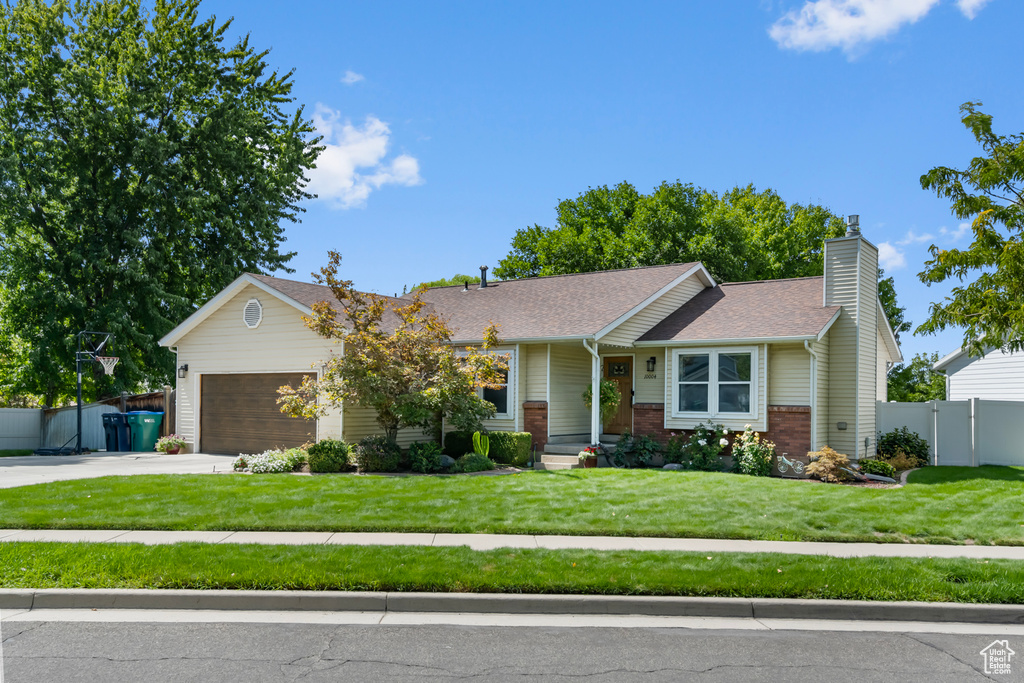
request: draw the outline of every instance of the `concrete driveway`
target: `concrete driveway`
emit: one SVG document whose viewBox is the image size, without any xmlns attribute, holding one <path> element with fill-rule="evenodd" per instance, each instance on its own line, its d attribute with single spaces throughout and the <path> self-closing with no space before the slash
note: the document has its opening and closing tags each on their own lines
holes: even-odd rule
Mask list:
<svg viewBox="0 0 1024 683">
<path fill-rule="evenodd" d="M 175 474 L 231 472 L 234 458 L 230 456 L 195 454 L 166 455 L 162 453 L 116 452 L 96 452 L 87 455 L 69 456 L 32 456 L 0 458 L 0 489 L 57 481 L 119 475 L 152 474 Z"/>
</svg>

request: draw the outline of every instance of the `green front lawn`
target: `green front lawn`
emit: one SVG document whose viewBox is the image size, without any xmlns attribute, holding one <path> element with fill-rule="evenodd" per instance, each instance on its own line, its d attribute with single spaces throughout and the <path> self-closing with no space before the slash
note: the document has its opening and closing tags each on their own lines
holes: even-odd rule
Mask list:
<svg viewBox="0 0 1024 683">
<path fill-rule="evenodd" d="M 154 546 L 109 544 L 0 543 L 0 588 L 148 588 L 359 590 L 454 592 L 566 593 L 840 599 L 946 601 L 988 603 L 1019 603 L 1023 602 L 1024 562 L 1001 561 L 868 558 L 849 559 L 771 554 L 721 554 L 524 550 L 472 551 L 466 548 L 325 546 L 229 546 L 202 544 Z"/>
<path fill-rule="evenodd" d="M 913 473 L 906 488 L 874 489 L 728 474 L 604 469 L 534 472 L 505 476 L 416 477 L 253 475 L 152 475 L 67 481 L 0 490 L 0 528 L 97 528 L 469 532 L 739 538 L 789 540 L 961 542 L 1024 545 L 1024 468 L 993 467 L 959 468 L 929 468 Z"/>
<path fill-rule="evenodd" d="M 0 458 L 7 457 L 14 457 L 27 456 L 32 455 L 34 451 L 31 449 L 7 449 L 5 450 L 0 450 Z"/>
</svg>

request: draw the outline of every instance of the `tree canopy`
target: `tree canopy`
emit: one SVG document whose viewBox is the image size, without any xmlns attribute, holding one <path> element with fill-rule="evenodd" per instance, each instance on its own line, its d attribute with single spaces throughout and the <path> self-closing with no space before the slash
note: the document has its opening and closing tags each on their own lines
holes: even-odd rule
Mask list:
<svg viewBox="0 0 1024 683">
<path fill-rule="evenodd" d="M 173 355 L 157 346 L 158 339 L 243 271 L 268 272 L 284 268 L 292 254 L 282 252 L 284 222 L 297 220 L 306 176 L 321 148 L 301 108 L 289 110 L 293 75 L 269 71 L 265 52 L 252 48 L 246 38 L 229 47 L 224 38 L 230 24 L 198 17 L 199 0 L 156 0 L 150 10 L 139 0 L 98 0 L 91 2 L 23 0 L 0 6 L 0 347 L 17 357 L 6 364 L 8 391 L 42 395 L 48 405 L 72 393 L 74 385 L 74 338 L 81 329 L 114 332 L 120 362 L 113 379 L 87 376 L 86 395 L 93 396 L 162 383 L 172 376 Z"/>
<path fill-rule="evenodd" d="M 352 282 L 338 277 L 342 256 L 331 250 L 328 263 L 314 278 L 317 283 L 329 286 L 339 307 L 325 300 L 314 304 L 311 317 L 305 318 L 307 326 L 321 336 L 341 344 L 342 351 L 326 360 L 320 379 L 308 375 L 300 387 L 283 387 L 279 390 L 282 412 L 298 417 L 313 418 L 322 416 L 328 406 L 341 407 L 346 400 L 375 411 L 377 422 L 392 443 L 401 428 L 422 427 L 440 443 L 443 421 L 468 432 L 479 429 L 482 420 L 495 415 L 495 406 L 478 395 L 477 389 L 498 387 L 505 382 L 508 356 L 489 351 L 498 345 L 497 330 L 493 325 L 483 331 L 483 348 L 466 348 L 461 352 L 452 345 L 452 331 L 443 318 L 422 302 L 417 291 L 407 300 L 360 293 L 352 288 Z"/>
<path fill-rule="evenodd" d="M 938 354 L 919 353 L 915 355 L 909 363 L 895 365 L 889 373 L 887 379 L 887 396 L 889 401 L 912 402 L 924 402 L 934 400 L 946 400 L 946 376 L 942 373 L 933 371 L 932 367 L 939 359 Z"/>
<path fill-rule="evenodd" d="M 473 276 L 457 274 L 450 278 L 441 278 L 436 280 L 420 283 L 412 288 L 415 289 L 463 285 L 464 283 L 477 284 L 480 282 L 480 275 Z"/>
<path fill-rule="evenodd" d="M 928 285 L 954 279 L 959 283 L 942 302 L 932 304 L 929 317 L 916 332 L 933 333 L 952 327 L 964 328 L 963 344 L 974 356 L 983 353 L 983 343 L 1015 351 L 1024 350 L 1024 134 L 1000 135 L 994 132 L 992 116 L 980 112 L 981 102 L 967 102 L 961 106 L 962 121 L 985 153 L 972 159 L 964 171 L 939 165 L 920 177 L 922 187 L 950 200 L 952 214 L 959 219 L 971 221 L 973 241 L 966 249 L 941 249 L 934 245 L 930 249 L 931 256 L 919 276 Z"/>
</svg>

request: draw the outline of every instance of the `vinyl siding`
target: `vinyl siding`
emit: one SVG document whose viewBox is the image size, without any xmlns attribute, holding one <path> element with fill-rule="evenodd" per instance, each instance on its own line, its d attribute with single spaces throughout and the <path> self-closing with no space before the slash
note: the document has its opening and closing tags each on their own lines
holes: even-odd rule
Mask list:
<svg viewBox="0 0 1024 683">
<path fill-rule="evenodd" d="M 830 331 L 823 340 L 814 342 L 811 346 L 817 356 L 816 375 L 816 400 L 814 420 L 815 424 L 815 442 L 813 446 L 817 449 L 829 443 L 830 412 L 829 378 L 830 372 L 829 337 Z"/>
<path fill-rule="evenodd" d="M 343 440 L 351 444 L 357 442 L 366 436 L 383 434 L 383 429 L 376 423 L 376 412 L 372 409 L 346 403 L 344 411 L 344 433 Z M 397 437 L 397 443 L 404 448 L 416 441 L 427 441 L 433 438 L 418 429 L 401 429 Z"/>
<path fill-rule="evenodd" d="M 705 288 L 704 283 L 694 274 L 681 282 L 622 323 L 608 334 L 598 340 L 601 345 L 608 344 L 622 346 L 631 346 L 633 342 Z"/>
<path fill-rule="evenodd" d="M 525 366 L 522 371 L 524 382 L 523 401 L 547 401 L 547 344 L 532 344 L 521 347 L 523 352 L 523 359 Z"/>
<path fill-rule="evenodd" d="M 981 358 L 962 357 L 947 370 L 949 389 L 949 400 L 962 400 L 972 398 L 978 398 L 990 400 L 1024 401 L 1024 353 L 1005 353 L 998 349 L 991 349 Z"/>
<path fill-rule="evenodd" d="M 635 403 L 664 403 L 666 392 L 665 386 L 667 379 L 666 349 L 662 347 L 644 347 L 636 351 L 635 388 Z M 646 372 L 646 361 L 653 356 L 656 360 L 655 373 Z"/>
<path fill-rule="evenodd" d="M 810 357 L 802 344 L 768 345 L 769 360 L 768 375 L 768 405 L 803 406 L 810 406 Z"/>
<path fill-rule="evenodd" d="M 320 365 L 336 347 L 307 328 L 298 310 L 260 289 L 249 284 L 177 343 L 177 365 L 188 364 L 189 369 L 185 379 L 176 379 L 178 407 L 175 430 L 194 448 L 196 443 L 201 375 L 208 373 L 246 373 L 309 372 Z M 341 416 L 339 410 L 333 410 L 318 422 L 318 438 L 341 437 Z M 263 319 L 257 328 L 249 329 L 242 320 L 242 308 L 252 298 L 258 299 L 263 306 Z"/>
<path fill-rule="evenodd" d="M 880 330 L 877 334 L 876 346 L 879 351 L 876 364 L 877 369 L 876 386 L 876 399 L 883 402 L 887 400 L 887 362 L 889 358 L 888 352 Z"/>
<path fill-rule="evenodd" d="M 857 253 L 860 240 L 850 239 L 826 243 L 825 305 L 842 305 L 840 315 L 829 331 L 829 383 L 828 387 L 829 411 L 827 444 L 841 453 L 852 454 L 856 452 L 857 400 L 857 302 L 858 288 Z M 837 425 L 840 421 L 847 424 L 847 430 L 838 430 Z"/>
<path fill-rule="evenodd" d="M 757 346 L 756 386 L 757 402 L 756 412 L 752 417 L 726 418 L 720 416 L 712 418 L 714 422 L 732 430 L 742 431 L 747 423 L 751 424 L 755 431 L 763 432 L 767 430 L 767 381 L 770 361 L 766 343 Z M 666 427 L 670 429 L 692 429 L 702 422 L 706 423 L 709 418 L 684 418 L 672 416 L 676 372 L 674 367 L 675 351 L 682 347 L 669 348 L 663 397 L 666 417 Z M 722 345 L 713 347 L 717 350 L 727 350 L 731 348 L 742 347 L 749 348 L 750 345 Z"/>
<path fill-rule="evenodd" d="M 878 332 L 877 279 L 878 258 L 876 249 L 869 242 L 861 241 L 859 313 L 858 317 L 861 333 L 859 337 L 858 417 L 857 444 L 856 457 L 867 457 L 874 454 L 876 437 L 875 420 L 876 404 L 878 393 L 879 336 Z M 869 445 L 865 448 L 865 438 L 869 439 Z"/>
<path fill-rule="evenodd" d="M 582 394 L 586 387 L 591 381 L 591 368 L 592 356 L 580 343 L 571 345 L 559 344 L 551 344 L 551 374 L 550 403 L 548 413 L 549 435 L 560 436 L 578 434 L 590 434 L 590 412 L 583 403 Z"/>
</svg>

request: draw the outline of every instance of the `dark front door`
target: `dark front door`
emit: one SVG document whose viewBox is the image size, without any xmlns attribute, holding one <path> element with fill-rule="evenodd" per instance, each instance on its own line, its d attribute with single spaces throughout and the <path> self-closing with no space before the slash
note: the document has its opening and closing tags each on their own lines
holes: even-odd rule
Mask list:
<svg viewBox="0 0 1024 683">
<path fill-rule="evenodd" d="M 200 450 L 205 453 L 237 455 L 241 453 L 254 454 L 273 448 L 299 446 L 315 438 L 315 422 L 286 416 L 281 412 L 277 402 L 277 388 L 287 383 L 296 388 L 302 381 L 303 373 L 267 373 L 263 374 L 204 374 L 201 379 L 200 420 Z"/>
<path fill-rule="evenodd" d="M 633 374 L 633 359 L 629 357 L 605 357 L 604 362 L 604 377 L 616 383 L 622 398 L 617 411 L 604 426 L 604 433 L 619 434 L 632 429 L 632 396 Z"/>
</svg>

